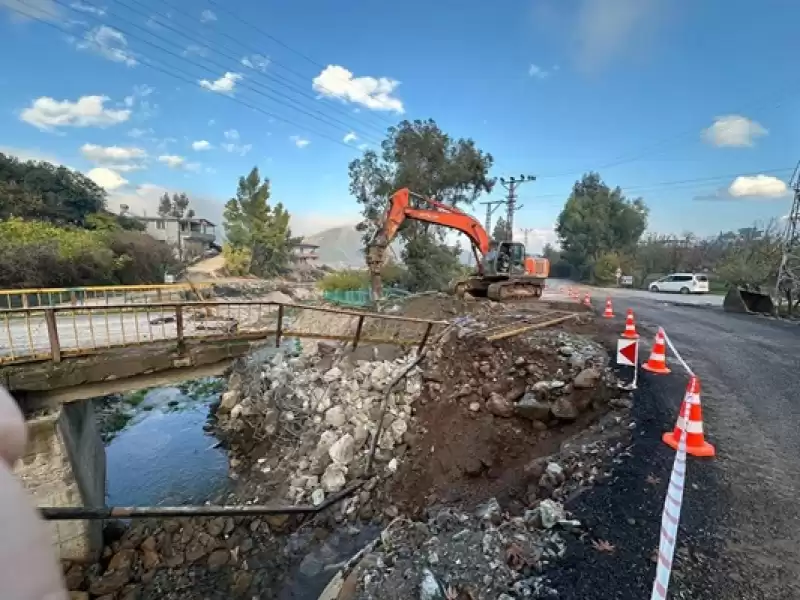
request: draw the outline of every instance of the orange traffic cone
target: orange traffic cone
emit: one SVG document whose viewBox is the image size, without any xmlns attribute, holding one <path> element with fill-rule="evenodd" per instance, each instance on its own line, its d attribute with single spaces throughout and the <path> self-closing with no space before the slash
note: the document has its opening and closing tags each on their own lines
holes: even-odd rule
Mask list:
<svg viewBox="0 0 800 600">
<path fill-rule="evenodd" d="M 663 433 L 662 440 L 673 449 L 677 450 L 682 436 L 685 436 L 686 452 L 690 455 L 698 457 L 715 457 L 715 447 L 704 440 L 702 413 L 700 397 L 700 386 L 699 379 L 695 376 L 691 376 L 681 408 L 674 431 Z M 688 421 L 685 417 L 687 404 L 689 404 Z"/>
<path fill-rule="evenodd" d="M 605 309 L 603 315 L 604 318 L 613 318 L 614 316 L 612 305 L 612 302 L 610 297 L 608 297 L 606 301 Z"/>
<path fill-rule="evenodd" d="M 668 374 L 672 372 L 666 365 L 666 346 L 663 328 L 659 327 L 651 353 L 647 362 L 642 365 L 642 368 L 654 374 Z"/>
<path fill-rule="evenodd" d="M 632 309 L 629 308 L 627 312 L 625 330 L 621 337 L 631 339 L 638 339 L 640 336 L 636 331 L 633 313 Z"/>
<path fill-rule="evenodd" d="M 584 297 L 583 304 L 585 306 L 591 308 L 592 306 L 590 295 L 587 291 Z"/>
</svg>

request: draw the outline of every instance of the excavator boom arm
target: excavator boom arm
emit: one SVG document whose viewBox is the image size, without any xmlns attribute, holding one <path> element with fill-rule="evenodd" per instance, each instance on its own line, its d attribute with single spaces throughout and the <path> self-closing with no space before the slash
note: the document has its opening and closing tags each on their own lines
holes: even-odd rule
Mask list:
<svg viewBox="0 0 800 600">
<path fill-rule="evenodd" d="M 433 208 L 429 209 L 421 209 L 412 207 L 410 203 L 411 192 L 407 188 L 403 188 L 392 195 L 386 216 L 381 227 L 376 234 L 370 246 L 370 251 L 375 250 L 375 259 L 368 261 L 371 271 L 377 268 L 379 272 L 385 250 L 395 238 L 400 227 L 406 219 L 411 219 L 439 225 L 462 232 L 468 237 L 475 248 L 481 255 L 485 255 L 489 249 L 489 235 L 477 219 L 466 213 L 448 205 L 428 199 L 423 199 Z"/>
</svg>

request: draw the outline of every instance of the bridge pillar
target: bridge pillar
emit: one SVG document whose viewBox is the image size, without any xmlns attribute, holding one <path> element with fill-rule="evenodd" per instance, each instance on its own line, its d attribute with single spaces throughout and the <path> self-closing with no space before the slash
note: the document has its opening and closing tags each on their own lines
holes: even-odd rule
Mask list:
<svg viewBox="0 0 800 600">
<path fill-rule="evenodd" d="M 92 401 L 79 401 L 62 405 L 53 412 L 30 419 L 27 423 L 29 440 L 25 455 L 15 467 L 15 472 L 39 506 L 105 506 L 106 463 L 105 450 L 95 422 L 94 409 Z M 50 523 L 53 539 L 62 559 L 83 562 L 96 560 L 102 547 L 102 521 L 55 521 Z"/>
</svg>

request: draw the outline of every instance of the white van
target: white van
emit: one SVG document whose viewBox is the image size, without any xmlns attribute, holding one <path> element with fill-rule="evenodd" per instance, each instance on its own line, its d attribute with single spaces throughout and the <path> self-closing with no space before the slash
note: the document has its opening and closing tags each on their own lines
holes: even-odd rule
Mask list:
<svg viewBox="0 0 800 600">
<path fill-rule="evenodd" d="M 709 292 L 709 286 L 708 277 L 702 274 L 684 273 L 674 273 L 650 283 L 649 291 L 654 292 L 671 292 L 684 294 L 697 293 L 701 294 Z"/>
</svg>

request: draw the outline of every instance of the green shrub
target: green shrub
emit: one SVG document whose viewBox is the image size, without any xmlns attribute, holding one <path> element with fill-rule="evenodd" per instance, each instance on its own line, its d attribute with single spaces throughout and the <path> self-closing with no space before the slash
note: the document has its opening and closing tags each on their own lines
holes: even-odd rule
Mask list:
<svg viewBox="0 0 800 600">
<path fill-rule="evenodd" d="M 359 290 L 368 288 L 370 280 L 369 273 L 365 270 L 348 269 L 333 272 L 326 275 L 318 284 L 323 291 L 338 291 Z"/>
</svg>

